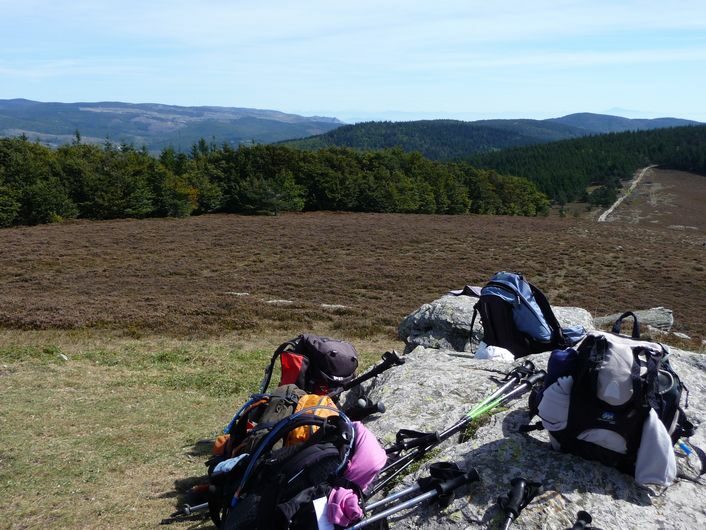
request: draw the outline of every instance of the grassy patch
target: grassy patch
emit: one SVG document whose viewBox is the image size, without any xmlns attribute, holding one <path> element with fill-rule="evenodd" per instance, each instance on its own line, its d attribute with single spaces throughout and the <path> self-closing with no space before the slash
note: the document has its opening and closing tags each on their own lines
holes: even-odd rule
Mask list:
<svg viewBox="0 0 706 530">
<path fill-rule="evenodd" d="M 124 337 L 65 332 L 0 332 L 0 339 L 14 346 L 0 348 L 0 498 L 5 499 L 2 528 L 68 527 L 73 528 L 153 528 L 173 511 L 178 498 L 205 473 L 205 453 L 211 446 L 200 442 L 217 436 L 236 410 L 258 386 L 272 351 L 264 348 L 262 339 L 240 340 L 242 347 L 232 348 L 234 340 L 222 341 L 178 340 L 155 337 L 134 341 Z M 363 367 L 379 359 L 378 343 L 370 340 L 361 347 Z"/>
<path fill-rule="evenodd" d="M 469 423 L 459 436 L 459 443 L 464 443 L 474 438 L 479 429 L 483 426 L 489 424 L 491 416 L 505 410 L 503 407 L 499 407 L 489 412 L 478 417 Z"/>
</svg>

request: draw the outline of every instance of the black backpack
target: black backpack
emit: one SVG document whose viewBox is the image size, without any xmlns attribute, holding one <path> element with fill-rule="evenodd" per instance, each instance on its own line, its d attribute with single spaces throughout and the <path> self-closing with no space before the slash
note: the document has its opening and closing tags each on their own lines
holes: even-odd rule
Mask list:
<svg viewBox="0 0 706 530">
<path fill-rule="evenodd" d="M 352 380 L 358 367 L 358 354 L 354 346 L 346 341 L 309 334 L 302 334 L 296 338 L 284 343 L 277 348 L 269 364 L 265 370 L 265 375 L 261 384 L 260 392 L 265 392 L 270 383 L 275 363 L 279 357 L 281 366 L 281 380 L 278 385 L 294 384 L 310 393 L 324 395 L 344 385 Z"/>
<path fill-rule="evenodd" d="M 292 385 L 277 388 L 273 395 L 256 395 L 240 409 L 214 447 L 214 457 L 207 462 L 209 473 L 208 506 L 212 520 L 218 528 L 277 529 L 295 528 L 294 523 L 310 524 L 311 498 L 306 497 L 305 490 L 314 496 L 326 495 L 344 470 L 350 456 L 353 438 L 351 422 L 339 413 L 328 397 L 315 396 L 328 401 L 314 409 L 307 409 L 294 413 L 300 400 L 309 395 Z M 298 433 L 297 440 L 290 439 Z"/>
<path fill-rule="evenodd" d="M 661 344 L 640 340 L 639 324 L 633 312 L 627 312 L 617 320 L 611 333 L 590 332 L 576 349 L 554 350 L 550 356 L 544 390 L 530 397 L 530 410 L 540 416 L 555 448 L 614 467 L 637 478 L 640 483 L 668 486 L 676 474 L 673 446 L 681 438 L 693 435 L 695 428 L 687 419 L 681 404 L 683 394 L 688 407 L 688 391 L 668 361 L 669 350 Z M 619 335 L 623 318 L 634 318 L 632 337 Z M 652 409 L 657 414 L 649 422 Z M 641 457 L 640 447 L 645 444 Z"/>
<path fill-rule="evenodd" d="M 315 420 L 311 423 L 307 423 L 311 418 L 291 422 L 297 426 L 317 424 L 321 428 L 305 443 L 272 451 L 264 446 L 249 477 L 238 477 L 232 482 L 239 483 L 235 491 L 236 498 L 227 511 L 223 525 L 224 530 L 268 530 L 307 529 L 317 528 L 312 500 L 328 495 L 332 487 L 338 484 L 348 461 L 352 438 L 350 425 L 340 415 L 324 420 Z"/>
<path fill-rule="evenodd" d="M 489 346 L 497 346 L 508 350 L 517 358 L 558 348 L 566 347 L 576 343 L 586 333 L 582 326 L 562 329 L 545 295 L 536 287 L 527 281 L 521 274 L 509 272 L 497 272 L 483 288 L 478 301 L 474 307 L 474 312 L 471 323 L 471 334 L 476 316 L 480 315 L 483 331 L 483 342 Z"/>
</svg>

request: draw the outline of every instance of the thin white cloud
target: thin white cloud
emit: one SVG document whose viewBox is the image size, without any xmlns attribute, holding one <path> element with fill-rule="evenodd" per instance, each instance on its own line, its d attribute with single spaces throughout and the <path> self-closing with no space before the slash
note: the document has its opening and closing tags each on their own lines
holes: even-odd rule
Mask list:
<svg viewBox="0 0 706 530">
<path fill-rule="evenodd" d="M 581 69 L 587 67 L 617 65 L 634 65 L 685 62 L 703 62 L 706 69 L 706 48 L 684 48 L 680 49 L 659 50 L 593 51 L 526 53 L 510 56 L 501 56 L 473 54 L 469 55 L 459 54 L 447 59 L 437 60 L 427 57 L 427 62 L 399 66 L 399 71 L 453 71 L 461 69 L 499 69 L 503 70 L 516 67 L 538 67 L 558 69 Z"/>
<path fill-rule="evenodd" d="M 592 2 L 561 0 L 527 2 L 516 0 L 497 2 L 464 1 L 416 2 L 359 0 L 355 2 L 333 2 L 321 0 L 295 2 L 279 0 L 259 1 L 208 1 L 163 0 L 140 2 L 75 1 L 69 4 L 34 0 L 21 3 L 14 1 L 0 1 L 0 9 L 5 20 L 21 19 L 29 28 L 49 24 L 87 35 L 120 36 L 127 38 L 186 45 L 199 49 L 228 45 L 249 45 L 288 41 L 316 42 L 336 36 L 342 40 L 349 38 L 372 38 L 375 44 L 392 48 L 422 40 L 431 45 L 448 43 L 512 42 L 530 38 L 549 39 L 568 36 L 595 35 L 613 31 L 694 30 L 706 28 L 706 5 L 700 1 L 666 2 L 644 1 L 596 1 Z M 368 44 L 363 40 L 356 43 L 362 49 Z"/>
<path fill-rule="evenodd" d="M 0 61 L 0 75 L 39 80 L 43 79 L 48 80 L 54 78 L 93 76 L 118 77 L 128 75 L 148 75 L 151 69 L 148 64 L 137 64 L 133 61 L 123 62 L 118 61 L 109 64 L 101 61 L 85 60 L 75 60 L 67 59 L 63 60 L 33 61 L 29 63 L 25 63 L 20 66 L 7 64 Z"/>
</svg>

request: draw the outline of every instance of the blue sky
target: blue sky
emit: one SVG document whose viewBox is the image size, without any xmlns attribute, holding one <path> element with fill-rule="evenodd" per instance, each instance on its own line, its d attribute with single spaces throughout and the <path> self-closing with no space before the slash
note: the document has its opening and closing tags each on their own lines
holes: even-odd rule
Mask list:
<svg viewBox="0 0 706 530">
<path fill-rule="evenodd" d="M 303 114 L 335 116 L 349 122 L 367 119 L 525 117 L 544 118 L 582 111 L 619 114 L 634 117 L 676 116 L 706 121 L 706 3 L 702 1 L 576 1 L 568 0 L 442 1 L 231 0 L 84 1 L 0 0 L 0 99 L 24 98 L 42 101 L 114 101 L 263 108 Z"/>
</svg>

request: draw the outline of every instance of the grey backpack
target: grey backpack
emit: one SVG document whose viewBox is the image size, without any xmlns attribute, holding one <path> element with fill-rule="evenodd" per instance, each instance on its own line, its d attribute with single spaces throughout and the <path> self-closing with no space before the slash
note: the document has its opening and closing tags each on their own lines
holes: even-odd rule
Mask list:
<svg viewBox="0 0 706 530">
<path fill-rule="evenodd" d="M 692 436 L 695 428 L 687 419 L 681 404 L 688 406 L 688 391 L 670 364 L 668 348 L 658 343 L 640 340 L 639 324 L 634 314 L 628 311 L 616 321 L 612 333 L 590 332 L 576 349 L 554 350 L 549 361 L 544 390 L 533 403 L 555 449 L 604 463 L 634 476 L 639 484 L 670 485 L 676 477 L 676 463 L 673 446 L 680 438 Z M 633 335 L 628 337 L 619 334 L 622 322 L 627 317 L 634 318 Z"/>
</svg>

